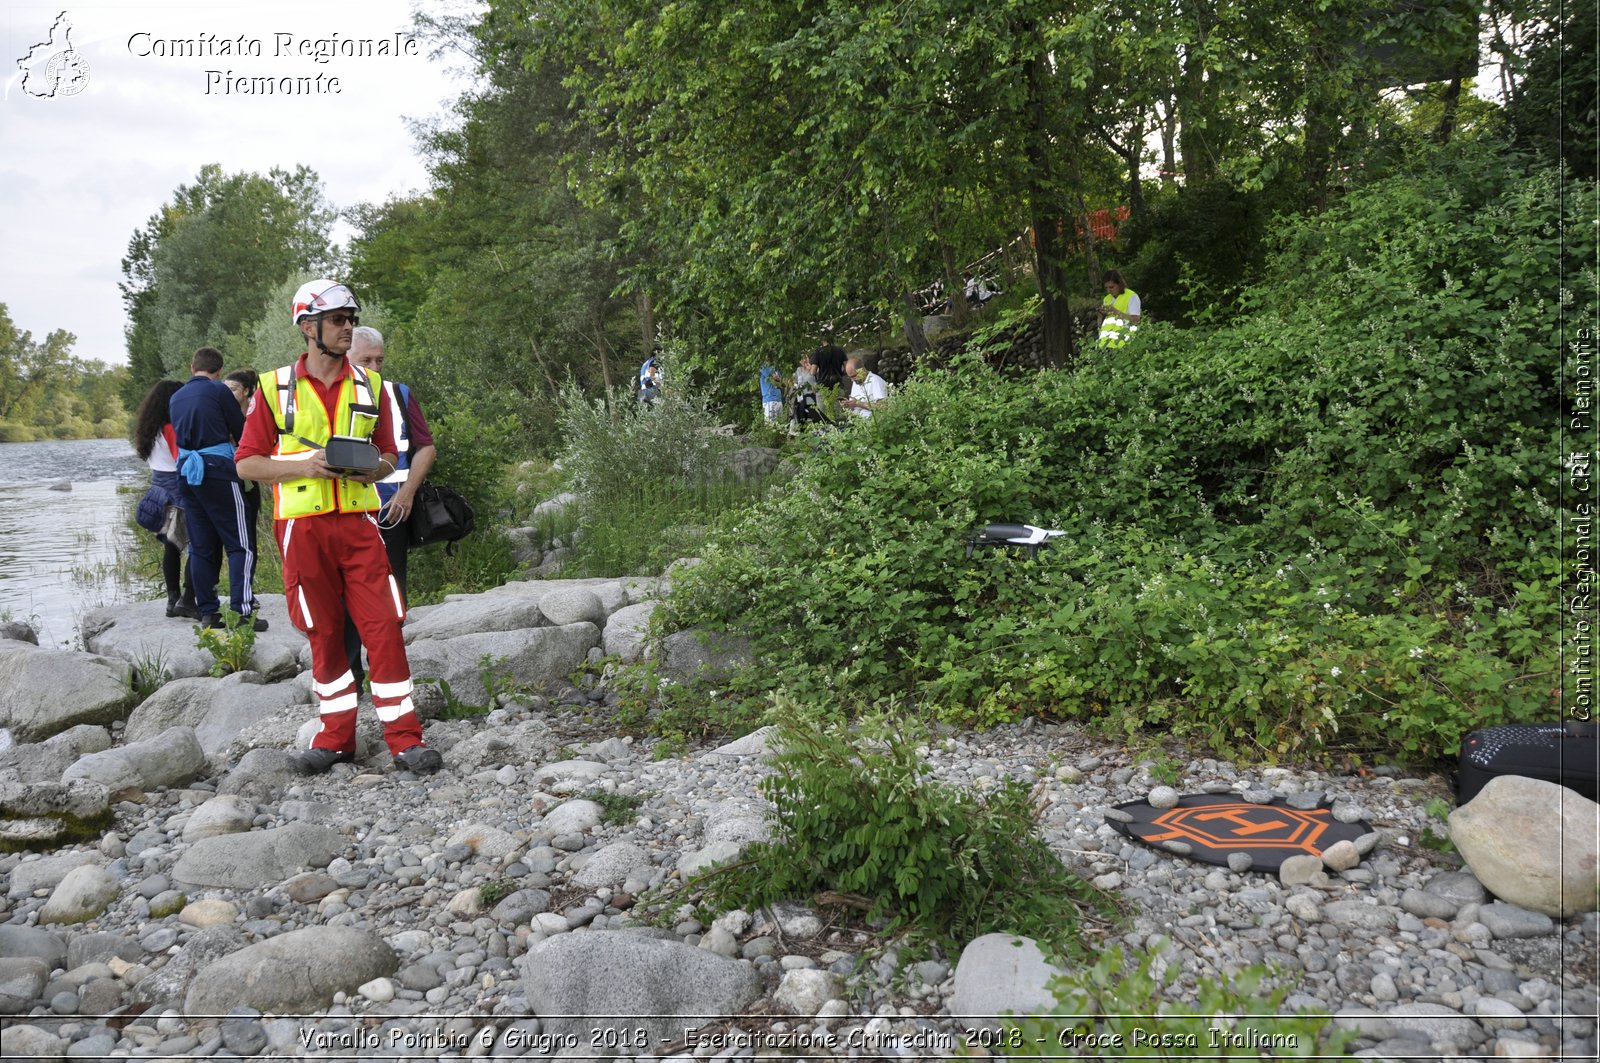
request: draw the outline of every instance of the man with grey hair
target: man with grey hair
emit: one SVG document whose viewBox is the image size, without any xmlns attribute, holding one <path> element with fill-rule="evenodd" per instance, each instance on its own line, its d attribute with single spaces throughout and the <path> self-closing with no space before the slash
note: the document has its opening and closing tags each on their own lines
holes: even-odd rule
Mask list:
<svg viewBox="0 0 1600 1063">
<path fill-rule="evenodd" d="M 397 451 L 396 470 L 376 484 L 382 506 L 377 516 L 389 563 L 403 599 L 406 595 L 409 536 L 408 524 L 417 491 L 435 463 L 436 446 L 428 424 L 411 389 L 390 379 L 383 371 L 386 341 L 377 329 L 362 325 L 353 330 L 349 359 L 355 366 L 380 373 L 383 378 L 381 403 L 388 409 L 394 428 Z M 358 686 L 364 673 L 361 662 L 361 642 L 354 624 L 347 618 L 345 636 L 347 655 Z"/>
</svg>

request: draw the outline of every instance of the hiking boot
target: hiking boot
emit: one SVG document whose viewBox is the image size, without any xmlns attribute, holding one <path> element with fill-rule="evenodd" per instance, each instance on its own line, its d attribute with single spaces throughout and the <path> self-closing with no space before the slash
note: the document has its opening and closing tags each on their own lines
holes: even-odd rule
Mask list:
<svg viewBox="0 0 1600 1063">
<path fill-rule="evenodd" d="M 431 774 L 440 770 L 443 765 L 441 753 L 420 744 L 411 747 L 394 756 L 395 766 L 401 770 L 408 770 L 421 774 Z"/>
<path fill-rule="evenodd" d="M 171 618 L 183 618 L 195 620 L 200 619 L 200 614 L 193 604 L 180 600 L 169 601 L 166 610 L 166 617 Z"/>
<path fill-rule="evenodd" d="M 223 629 L 227 627 L 220 614 L 206 614 L 199 618 L 201 627 L 211 629 Z M 254 631 L 261 632 L 268 630 L 269 622 L 263 617 L 244 616 L 238 621 L 242 625 L 245 620 L 249 620 Z"/>
<path fill-rule="evenodd" d="M 354 753 L 314 747 L 291 755 L 290 760 L 291 767 L 301 775 L 314 775 L 326 773 L 337 763 L 348 763 L 354 760 Z"/>
</svg>

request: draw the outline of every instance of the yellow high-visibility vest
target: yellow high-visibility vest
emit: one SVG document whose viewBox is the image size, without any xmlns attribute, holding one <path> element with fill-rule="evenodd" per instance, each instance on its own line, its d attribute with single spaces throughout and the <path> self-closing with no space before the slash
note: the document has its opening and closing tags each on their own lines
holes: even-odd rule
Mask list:
<svg viewBox="0 0 1600 1063">
<path fill-rule="evenodd" d="M 329 423 L 324 405 L 309 377 L 297 377 L 294 364 L 279 368 L 260 390 L 280 432 L 273 456 L 293 460 L 306 460 L 335 434 L 370 439 L 380 418 L 376 397 L 382 387 L 380 375 L 353 366 L 340 382 L 333 424 Z M 304 477 L 273 484 L 275 519 L 285 520 L 331 513 L 372 512 L 381 507 L 375 486 L 352 481 Z"/>
<path fill-rule="evenodd" d="M 1125 344 L 1137 330 L 1137 324 L 1108 314 L 1102 321 L 1098 338 L 1099 346 L 1119 347 Z M 1126 314 L 1135 294 L 1132 289 L 1126 288 L 1117 297 L 1106 293 L 1102 305 Z"/>
</svg>

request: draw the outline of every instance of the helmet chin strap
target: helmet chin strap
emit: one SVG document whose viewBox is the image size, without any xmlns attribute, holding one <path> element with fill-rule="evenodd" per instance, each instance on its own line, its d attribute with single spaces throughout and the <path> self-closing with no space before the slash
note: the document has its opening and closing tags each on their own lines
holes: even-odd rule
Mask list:
<svg viewBox="0 0 1600 1063">
<path fill-rule="evenodd" d="M 315 335 L 312 339 L 315 345 L 322 354 L 331 358 L 341 358 L 342 356 L 334 352 L 326 346 L 323 340 L 323 318 L 319 314 L 316 319 L 316 331 Z"/>
</svg>

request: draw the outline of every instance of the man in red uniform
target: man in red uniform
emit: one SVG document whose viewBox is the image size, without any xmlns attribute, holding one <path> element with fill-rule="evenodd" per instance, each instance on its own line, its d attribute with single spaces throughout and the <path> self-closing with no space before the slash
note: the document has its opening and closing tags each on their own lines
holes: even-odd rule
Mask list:
<svg viewBox="0 0 1600 1063">
<path fill-rule="evenodd" d="M 290 621 L 308 636 L 321 725 L 309 749 L 297 755 L 296 766 L 306 774 L 320 773 L 355 756 L 358 686 L 344 653 L 345 617 L 353 620 L 368 651 L 372 699 L 397 768 L 431 774 L 443 765 L 439 753 L 426 747 L 412 700 L 412 683 L 400 629 L 405 610 L 374 515 L 381 505 L 374 484 L 393 472 L 396 456 L 392 418 L 382 399 L 380 375 L 356 368 L 346 359 L 360 308 L 347 286 L 322 278 L 303 285 L 292 300 L 291 315 L 307 346 L 297 362 L 265 376 L 235 455 L 240 477 L 273 484 L 275 531 L 281 554 Z M 328 464 L 326 447 L 333 440 L 368 442 L 379 452 L 376 468 L 360 473 Z"/>
</svg>

